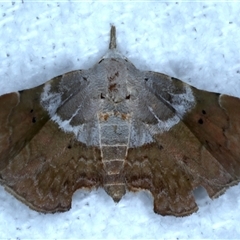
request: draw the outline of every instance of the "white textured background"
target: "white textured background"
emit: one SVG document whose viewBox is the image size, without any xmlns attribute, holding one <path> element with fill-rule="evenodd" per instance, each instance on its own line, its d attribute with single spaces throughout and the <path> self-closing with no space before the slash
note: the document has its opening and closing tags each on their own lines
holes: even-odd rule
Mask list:
<svg viewBox="0 0 240 240">
<path fill-rule="evenodd" d="M 45 82 L 55 76 L 71 70 L 89 68 L 98 61 L 108 48 L 110 24 L 116 25 L 118 46 L 122 53 L 140 69 L 158 71 L 181 79 L 199 88 L 211 91 L 215 91 L 240 97 L 240 6 L 239 2 L 223 3 L 210 2 L 190 3 L 124 2 L 26 2 L 22 3 L 18 1 L 14 2 L 0 2 L 0 94 L 33 87 Z M 240 238 L 240 185 L 228 189 L 227 193 L 212 202 L 203 191 L 197 191 L 196 196 L 200 210 L 196 213 L 186 218 L 164 217 L 154 214 L 152 210 L 152 197 L 145 192 L 126 194 L 118 205 L 101 189 L 95 190 L 90 193 L 86 191 L 77 191 L 73 197 L 72 208 L 69 212 L 52 214 L 41 214 L 31 210 L 13 197 L 0 186 L 0 238 L 40 238 L 44 239 L 61 238 L 170 238 L 174 239 L 205 238 L 215 239 L 220 238 Z"/>
</svg>

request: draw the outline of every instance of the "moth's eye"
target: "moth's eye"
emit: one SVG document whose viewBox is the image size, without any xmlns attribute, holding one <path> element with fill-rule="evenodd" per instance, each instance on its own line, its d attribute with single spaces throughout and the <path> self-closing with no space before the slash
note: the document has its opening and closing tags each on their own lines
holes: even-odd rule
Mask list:
<svg viewBox="0 0 240 240">
<path fill-rule="evenodd" d="M 105 95 L 102 93 L 101 92 L 100 99 L 105 99 Z"/>
<path fill-rule="evenodd" d="M 146 82 L 150 79 L 147 77 L 144 78 L 145 82 Z"/>
</svg>

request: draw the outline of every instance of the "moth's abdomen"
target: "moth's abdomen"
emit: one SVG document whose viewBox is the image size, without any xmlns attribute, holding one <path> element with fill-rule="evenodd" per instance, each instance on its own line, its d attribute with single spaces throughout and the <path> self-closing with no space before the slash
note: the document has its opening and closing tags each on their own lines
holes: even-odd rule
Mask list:
<svg viewBox="0 0 240 240">
<path fill-rule="evenodd" d="M 123 173 L 123 168 L 128 148 L 129 143 L 130 129 L 130 121 L 131 117 L 127 114 L 122 114 L 118 112 L 109 112 L 105 113 L 98 113 L 99 129 L 99 136 L 102 160 L 105 172 L 103 183 L 104 188 L 107 193 L 112 197 L 115 202 L 119 201 L 125 193 L 126 191 L 125 179 Z"/>
<path fill-rule="evenodd" d="M 103 185 L 106 192 L 112 197 L 115 202 L 118 202 L 126 192 L 125 181 L 123 174 L 123 169 L 127 147 L 128 146 L 119 146 L 107 145 L 103 145 L 101 148 L 103 167 L 105 171 L 105 175 L 103 181 Z"/>
</svg>

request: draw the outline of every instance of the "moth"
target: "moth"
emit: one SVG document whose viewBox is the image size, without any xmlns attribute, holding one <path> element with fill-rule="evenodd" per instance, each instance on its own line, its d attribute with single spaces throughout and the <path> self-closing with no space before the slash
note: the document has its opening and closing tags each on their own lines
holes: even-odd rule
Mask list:
<svg viewBox="0 0 240 240">
<path fill-rule="evenodd" d="M 240 181 L 240 99 L 226 95 L 199 90 L 175 78 L 156 72 L 138 70 L 133 64 L 116 49 L 116 29 L 112 25 L 110 33 L 110 43 L 108 52 L 91 69 L 73 71 L 54 78 L 42 85 L 31 89 L 7 94 L 0 97 L 0 183 L 13 195 L 34 210 L 46 213 L 62 212 L 70 209 L 72 196 L 77 189 L 85 188 L 89 189 L 103 187 L 116 203 L 121 200 L 126 191 L 138 191 L 142 189 L 150 192 L 154 199 L 154 212 L 163 215 L 186 216 L 198 210 L 192 191 L 199 186 L 204 187 L 211 198 L 219 197 L 229 187 Z"/>
</svg>

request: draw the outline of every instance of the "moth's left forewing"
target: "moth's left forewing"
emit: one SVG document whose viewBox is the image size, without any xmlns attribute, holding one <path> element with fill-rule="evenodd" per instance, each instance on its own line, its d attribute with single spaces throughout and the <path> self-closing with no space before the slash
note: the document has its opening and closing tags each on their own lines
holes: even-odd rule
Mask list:
<svg viewBox="0 0 240 240">
<path fill-rule="evenodd" d="M 153 83 L 157 90 L 156 86 L 168 86 L 166 87 L 162 87 L 162 91 L 168 91 L 168 98 L 165 98 L 167 102 L 171 104 L 175 108 L 176 112 L 183 122 L 202 144 L 201 152 L 203 153 L 206 149 L 219 164 L 219 169 L 221 165 L 222 176 L 217 176 L 222 179 L 220 183 L 215 184 L 222 184 L 222 188 L 235 183 L 239 181 L 240 175 L 240 152 L 239 148 L 240 136 L 240 99 L 229 96 L 197 89 L 177 79 L 163 76 L 159 77 L 159 74 L 156 74 Z M 182 104 L 190 107 L 184 111 L 181 111 L 176 104 L 178 96 Z M 191 100 L 187 97 L 184 99 L 181 92 L 184 88 L 190 93 L 185 96 L 192 95 Z M 209 194 L 212 197 L 219 194 L 217 192 Z M 202 161 L 204 161 L 204 157 L 202 157 Z M 168 81 L 170 83 L 164 83 Z M 159 82 L 157 79 L 158 76 Z"/>
<path fill-rule="evenodd" d="M 140 150 L 135 153 L 136 149 L 129 149 L 128 160 L 137 167 L 130 167 L 131 174 L 127 175 L 130 183 L 130 188 L 141 188 L 150 190 L 154 197 L 154 207 L 155 211 L 161 214 L 168 215 L 184 216 L 196 211 L 197 207 L 193 198 L 192 191 L 199 186 L 203 186 L 207 191 L 210 197 L 214 197 L 224 192 L 226 188 L 238 182 L 240 175 L 240 161 L 238 144 L 240 135 L 239 130 L 240 102 L 237 98 L 199 90 L 179 80 L 160 73 L 148 72 L 144 72 L 145 85 L 148 90 L 155 95 L 159 102 L 175 112 L 177 121 L 168 128 L 163 129 L 161 124 L 158 124 L 159 132 L 155 132 L 153 136 L 154 142 L 139 148 Z M 150 163 L 148 168 L 143 167 L 138 162 Z"/>
</svg>

